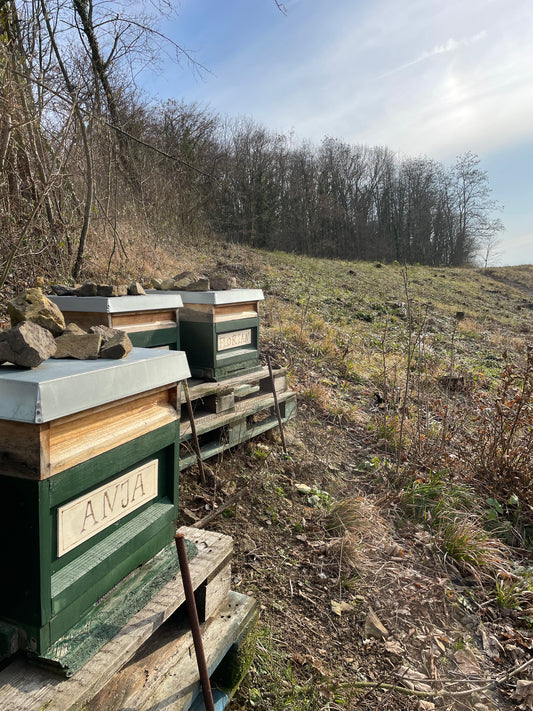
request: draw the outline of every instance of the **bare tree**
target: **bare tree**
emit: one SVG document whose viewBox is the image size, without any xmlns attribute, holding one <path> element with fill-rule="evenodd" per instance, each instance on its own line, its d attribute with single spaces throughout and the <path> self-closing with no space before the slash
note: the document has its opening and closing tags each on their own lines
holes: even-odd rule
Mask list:
<svg viewBox="0 0 533 711">
<path fill-rule="evenodd" d="M 499 235 L 504 229 L 504 225 L 500 220 L 496 219 L 489 223 L 485 232 L 479 236 L 479 256 L 481 260 L 483 268 L 496 265 L 501 255 L 499 248 L 502 243 L 502 241 Z"/>
</svg>

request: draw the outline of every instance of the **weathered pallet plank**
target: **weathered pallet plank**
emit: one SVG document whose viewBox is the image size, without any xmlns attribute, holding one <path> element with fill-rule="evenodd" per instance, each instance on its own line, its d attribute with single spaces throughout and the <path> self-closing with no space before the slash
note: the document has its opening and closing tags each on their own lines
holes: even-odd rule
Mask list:
<svg viewBox="0 0 533 711">
<path fill-rule="evenodd" d="M 192 638 L 187 620 L 183 618 L 173 625 L 171 620 L 155 634 L 138 652 L 129 664 L 122 669 L 113 679 L 87 706 L 87 711 L 125 711 L 133 709 L 137 711 L 186 711 L 199 693 L 199 676 Z M 226 603 L 217 614 L 204 624 L 202 630 L 202 640 L 209 673 L 213 673 L 231 647 L 239 638 L 256 613 L 256 602 L 248 596 L 231 592 Z"/>
<path fill-rule="evenodd" d="M 222 389 L 214 395 L 209 395 L 202 399 L 203 405 L 207 411 L 218 414 L 233 409 L 235 405 L 235 399 L 236 395 L 234 391 L 225 389 Z"/>
<path fill-rule="evenodd" d="M 185 601 L 181 577 L 177 576 L 160 590 L 142 610 L 132 617 L 119 633 L 108 642 L 81 670 L 68 680 L 55 676 L 48 670 L 33 666 L 21 657 L 15 660 L 0 672 L 0 697 L 3 711 L 39 711 L 44 707 L 49 711 L 78 711 L 99 692 L 122 667 L 132 658 L 139 648 L 170 616 Z M 189 562 L 193 587 L 197 588 L 208 578 L 212 571 L 222 569 L 231 559 L 233 544 L 231 538 L 217 533 L 182 527 L 180 531 L 199 548 L 199 554 Z"/>
<path fill-rule="evenodd" d="M 244 595 L 232 592 L 229 598 L 227 608 L 218 615 L 202 634 L 203 642 L 209 673 L 212 674 L 218 666 L 229 649 L 237 640 L 245 627 L 249 624 L 256 614 L 256 604 L 254 600 Z M 197 663 L 193 653 L 188 653 L 186 658 L 179 666 L 179 671 L 170 659 L 166 667 L 169 673 L 157 684 L 153 685 L 153 693 L 148 695 L 145 702 L 138 706 L 138 711 L 164 711 L 168 709 L 171 702 L 175 711 L 187 711 L 199 692 Z"/>
<path fill-rule="evenodd" d="M 201 592 L 204 598 L 204 616 L 206 620 L 212 617 L 220 608 L 226 604 L 230 592 L 231 580 L 231 565 L 226 565 L 223 569 L 219 571 L 208 581 L 205 587 L 201 588 Z"/>
<path fill-rule="evenodd" d="M 208 442 L 200 442 L 202 460 L 208 459 L 240 443 L 244 442 L 278 426 L 277 416 L 273 413 L 273 397 L 269 406 L 261 410 L 238 415 L 236 419 L 217 428 L 213 427 L 203 434 L 210 437 Z M 281 414 L 283 423 L 294 417 L 296 410 L 296 395 L 290 391 L 279 396 Z M 196 463 L 196 453 L 186 453 L 185 448 L 187 443 L 183 440 L 180 455 L 180 470 L 183 470 Z M 258 422 L 249 421 L 254 417 L 262 414 L 266 416 Z"/>
<path fill-rule="evenodd" d="M 268 368 L 264 367 L 248 374 L 236 376 L 225 380 L 221 382 L 206 381 L 192 378 L 188 381 L 191 400 L 201 399 L 209 395 L 215 394 L 221 390 L 228 391 L 232 389 L 238 389 L 246 385 L 252 385 L 260 383 L 260 387 L 263 392 L 271 392 L 271 388 Z M 273 371 L 276 392 L 284 392 L 287 388 L 287 381 L 285 369 L 277 369 Z M 186 402 L 184 392 L 181 396 L 182 405 Z"/>
<path fill-rule="evenodd" d="M 262 410 L 265 410 L 274 405 L 274 399 L 272 394 L 262 394 L 248 399 L 242 400 L 236 403 L 234 409 L 230 412 L 218 413 L 210 413 L 195 415 L 195 419 L 196 429 L 199 436 L 215 429 L 223 427 L 241 419 L 245 416 L 250 416 Z M 186 418 L 182 418 L 180 425 L 180 439 L 182 442 L 191 438 L 191 428 L 190 421 Z M 287 391 L 278 395 L 278 401 L 280 404 L 290 398 L 294 397 L 293 391 Z"/>
</svg>

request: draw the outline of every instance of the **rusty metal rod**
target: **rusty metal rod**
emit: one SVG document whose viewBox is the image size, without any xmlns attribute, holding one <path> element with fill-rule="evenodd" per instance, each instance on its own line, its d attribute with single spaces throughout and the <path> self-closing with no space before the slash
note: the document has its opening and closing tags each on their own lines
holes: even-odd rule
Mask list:
<svg viewBox="0 0 533 711">
<path fill-rule="evenodd" d="M 268 368 L 269 370 L 270 380 L 274 401 L 275 409 L 278 421 L 282 443 L 284 454 L 287 455 L 288 453 L 284 433 L 283 425 L 276 391 L 275 384 L 272 367 L 269 354 L 266 355 Z"/>
<path fill-rule="evenodd" d="M 185 596 L 188 614 L 193 640 L 202 689 L 204 703 L 206 711 L 215 711 L 208 670 L 204 652 L 200 626 L 199 622 L 186 551 L 184 533 L 177 533 L 174 537 L 176 545 L 179 563 Z"/>
<path fill-rule="evenodd" d="M 183 383 L 184 390 L 191 429 L 194 450 L 196 455 L 201 484 L 206 487 L 206 479 L 201 452 L 195 421 L 188 385 L 185 379 Z"/>
</svg>

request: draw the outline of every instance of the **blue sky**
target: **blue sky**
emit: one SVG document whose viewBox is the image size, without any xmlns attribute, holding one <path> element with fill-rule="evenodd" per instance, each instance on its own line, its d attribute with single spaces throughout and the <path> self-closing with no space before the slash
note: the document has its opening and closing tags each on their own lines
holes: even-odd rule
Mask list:
<svg viewBox="0 0 533 711">
<path fill-rule="evenodd" d="M 468 149 L 481 158 L 481 168 L 488 172 L 494 198 L 505 207 L 500 216 L 506 227 L 500 247 L 499 264 L 533 264 L 533 4 L 530 0 L 292 0 L 285 0 L 286 15 L 280 13 L 273 0 L 180 0 L 175 18 L 166 20 L 160 28 L 209 71 L 198 73 L 185 60 L 179 64 L 164 62 L 158 75 L 143 74 L 143 84 L 153 96 L 201 103 L 220 115 L 252 117 L 264 126 L 319 143 L 326 134 L 354 144 L 385 145 L 403 155 L 425 155 L 449 164 Z"/>
</svg>

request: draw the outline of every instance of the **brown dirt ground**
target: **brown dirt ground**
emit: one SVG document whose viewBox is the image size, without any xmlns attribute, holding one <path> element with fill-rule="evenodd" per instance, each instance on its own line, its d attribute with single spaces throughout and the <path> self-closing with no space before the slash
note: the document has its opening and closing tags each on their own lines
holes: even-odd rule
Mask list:
<svg viewBox="0 0 533 711">
<path fill-rule="evenodd" d="M 248 495 L 210 527 L 234 537 L 233 589 L 253 595 L 259 602 L 262 622 L 274 640 L 275 648 L 291 667 L 293 678 L 281 686 L 255 663 L 230 707 L 236 711 L 250 707 L 250 689 L 259 690 L 252 705 L 261 711 L 274 708 L 337 709 L 475 709 L 479 711 L 518 708 L 511 698 L 519 680 L 531 681 L 531 666 L 509 679 L 504 676 L 531 659 L 533 632 L 518 612 L 499 609 L 480 584 L 437 553 L 430 535 L 423 527 L 397 515 L 398 498 L 385 467 L 363 470 L 359 465 L 376 454 L 383 460 L 387 453 L 378 450 L 365 428 L 335 426 L 314 404 L 300 400 L 297 417 L 288 428 L 290 460 L 284 457 L 277 433 L 243 445 L 209 465 L 223 483 L 215 493 L 198 486 L 196 467 L 183 472 L 180 491 L 183 524 L 199 518 L 247 483 Z M 311 503 L 309 494 L 300 493 L 297 486 L 303 484 L 322 490 L 336 500 L 355 499 L 358 519 L 352 534 L 336 538 L 326 533 L 327 495 Z M 372 632 L 366 621 L 372 609 L 388 632 L 386 638 Z M 407 687 L 424 693 L 412 696 L 377 686 L 382 683 Z M 520 708 L 533 708 L 527 684 L 524 703 Z M 373 682 L 368 688 L 353 690 L 353 682 Z M 290 699 L 295 687 L 300 695 L 298 703 Z M 307 693 L 307 705 L 299 705 Z M 469 595 L 475 585 L 476 597 Z"/>
</svg>

